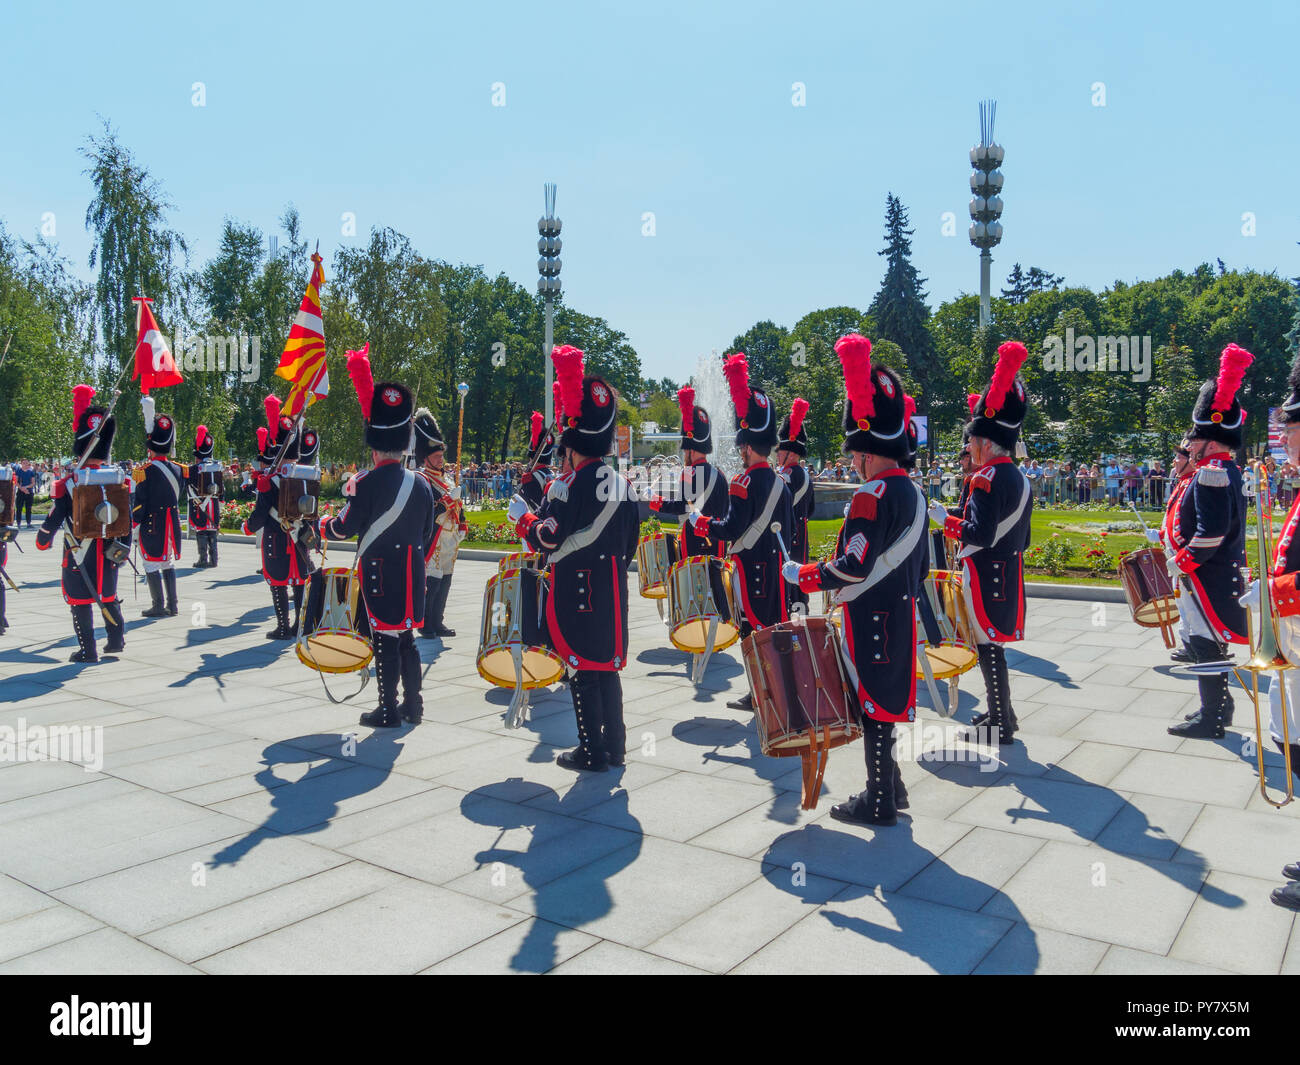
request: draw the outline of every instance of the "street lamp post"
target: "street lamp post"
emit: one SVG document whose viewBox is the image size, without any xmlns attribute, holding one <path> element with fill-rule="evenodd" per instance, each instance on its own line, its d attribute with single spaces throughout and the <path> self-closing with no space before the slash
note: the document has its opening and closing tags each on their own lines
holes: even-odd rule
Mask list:
<svg viewBox="0 0 1300 1065">
<path fill-rule="evenodd" d="M 981 142 L 970 150 L 969 156 L 973 169 L 970 179 L 970 188 L 973 195 L 969 205 L 972 222 L 969 231 L 970 243 L 980 249 L 980 328 L 987 328 L 991 318 L 991 249 L 1001 242 L 1003 229 L 999 219 L 1003 209 L 1001 194 L 1003 176 L 1000 167 L 1005 154 L 1004 149 L 993 140 L 996 111 L 996 100 L 980 101 Z"/>
<path fill-rule="evenodd" d="M 545 214 L 538 222 L 539 281 L 538 293 L 544 299 L 545 317 L 543 358 L 545 383 L 544 404 L 547 427 L 554 423 L 553 396 L 553 366 L 550 356 L 553 345 L 553 318 L 554 302 L 561 292 L 559 277 L 562 263 L 559 255 L 562 245 L 560 238 L 561 221 L 555 214 L 556 191 L 557 185 L 548 183 L 544 185 Z"/>
</svg>

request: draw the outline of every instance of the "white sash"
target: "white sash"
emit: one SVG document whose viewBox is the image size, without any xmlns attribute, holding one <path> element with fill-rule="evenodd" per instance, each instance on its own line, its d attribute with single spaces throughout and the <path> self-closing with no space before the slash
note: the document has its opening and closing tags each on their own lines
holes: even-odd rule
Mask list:
<svg viewBox="0 0 1300 1065">
<path fill-rule="evenodd" d="M 994 539 L 990 545 L 990 549 L 1002 540 L 1018 522 L 1023 514 L 1029 502 L 1031 493 L 1030 483 L 1023 473 L 1017 469 L 1022 479 L 1022 489 L 1020 498 L 1014 511 L 996 527 Z M 957 558 L 966 558 L 984 548 L 976 545 L 964 545 L 957 554 Z"/>
<path fill-rule="evenodd" d="M 916 547 L 928 524 L 927 502 L 923 490 L 913 482 L 909 482 L 915 490 L 917 497 L 917 510 L 912 522 L 900 537 L 877 558 L 868 574 L 861 582 L 843 587 L 834 593 L 833 599 L 837 603 L 847 602 L 855 599 L 879 582 L 902 563 Z"/>
<path fill-rule="evenodd" d="M 357 553 L 358 562 L 377 537 L 386 531 L 397 520 L 412 492 L 415 474 L 410 471 L 402 469 L 402 483 L 393 502 L 370 526 L 358 544 Z"/>
<path fill-rule="evenodd" d="M 728 554 L 733 555 L 752 548 L 765 531 L 769 528 L 771 519 L 782 492 L 785 488 L 785 482 L 779 475 L 775 475 L 771 491 L 758 520 L 752 524 L 742 535 L 729 546 Z M 789 531 L 781 530 L 788 536 Z"/>
<path fill-rule="evenodd" d="M 584 549 L 594 543 L 603 532 L 620 504 L 628 498 L 625 491 L 616 485 L 592 524 L 566 538 L 557 550 L 549 555 L 548 561 L 552 563 L 558 562 L 574 552 Z M 611 476 L 619 476 L 613 472 L 611 467 Z"/>
</svg>

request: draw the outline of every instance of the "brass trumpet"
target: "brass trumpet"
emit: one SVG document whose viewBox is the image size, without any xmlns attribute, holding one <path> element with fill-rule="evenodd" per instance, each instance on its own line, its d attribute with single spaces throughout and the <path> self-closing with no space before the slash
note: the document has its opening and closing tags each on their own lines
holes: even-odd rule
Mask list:
<svg viewBox="0 0 1300 1065">
<path fill-rule="evenodd" d="M 1260 794 L 1272 807 L 1281 808 L 1294 800 L 1294 790 L 1285 671 L 1297 668 L 1281 653 L 1278 620 L 1269 578 L 1273 563 L 1273 534 L 1268 476 L 1263 463 L 1252 463 L 1256 486 L 1257 553 L 1259 583 L 1260 624 L 1256 634 L 1252 609 L 1247 608 L 1248 639 L 1251 653 L 1249 659 L 1235 670 L 1237 678 L 1252 699 L 1255 718 L 1257 763 Z M 1259 680 L 1262 673 L 1276 673 L 1272 682 L 1278 686 L 1286 783 L 1284 800 L 1276 801 L 1268 793 L 1265 776 L 1264 753 L 1266 739 L 1261 716 Z M 1249 688 L 1242 676 L 1243 669 L 1251 674 Z"/>
</svg>

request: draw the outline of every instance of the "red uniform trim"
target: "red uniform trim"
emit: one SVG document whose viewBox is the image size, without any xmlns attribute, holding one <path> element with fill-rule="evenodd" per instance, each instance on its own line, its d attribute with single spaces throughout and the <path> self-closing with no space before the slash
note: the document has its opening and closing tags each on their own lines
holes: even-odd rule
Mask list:
<svg viewBox="0 0 1300 1065">
<path fill-rule="evenodd" d="M 1300 615 L 1300 589 L 1297 585 L 1298 572 L 1293 572 L 1272 579 L 1270 583 L 1273 599 L 1278 616 L 1285 617 Z"/>
<path fill-rule="evenodd" d="M 984 635 L 994 642 L 1000 643 L 1013 642 L 1023 639 L 1025 603 L 1023 568 L 1023 556 L 1018 556 L 1017 560 L 1019 568 L 1019 597 L 1018 610 L 1015 629 L 1022 635 L 1007 634 L 998 629 L 991 621 L 984 609 L 983 596 L 978 574 L 971 558 L 965 558 L 965 578 L 972 592 L 971 596 L 977 621 Z"/>
<path fill-rule="evenodd" d="M 1249 644 L 1245 634 L 1237 633 L 1222 622 L 1210 601 L 1199 578 L 1193 573 L 1186 573 L 1187 577 L 1205 614 L 1207 620 L 1214 630 L 1217 636 L 1225 638 L 1229 644 Z"/>
<path fill-rule="evenodd" d="M 963 518 L 958 515 L 949 515 L 945 520 L 943 526 L 943 535 L 950 539 L 959 540 Z"/>
<path fill-rule="evenodd" d="M 821 572 L 819 563 L 812 563 L 800 566 L 799 577 L 799 586 L 802 591 L 809 592 L 820 590 L 821 586 Z"/>
<path fill-rule="evenodd" d="M 610 559 L 615 611 L 614 623 L 616 627 L 615 640 L 616 656 L 619 664 L 615 665 L 613 661 L 605 662 L 594 661 L 578 655 L 569 644 L 565 638 L 555 613 L 556 591 L 554 566 L 550 571 L 548 578 L 548 591 L 546 606 L 547 626 L 556 650 L 569 668 L 577 670 L 606 671 L 620 671 L 626 664 L 623 654 L 620 592 L 615 559 Z"/>
</svg>

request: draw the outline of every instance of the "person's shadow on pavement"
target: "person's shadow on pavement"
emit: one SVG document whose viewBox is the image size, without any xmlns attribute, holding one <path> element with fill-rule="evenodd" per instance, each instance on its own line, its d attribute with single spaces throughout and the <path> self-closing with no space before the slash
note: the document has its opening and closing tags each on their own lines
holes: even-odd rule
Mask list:
<svg viewBox="0 0 1300 1065">
<path fill-rule="evenodd" d="M 404 745 L 398 741 L 406 730 L 376 729 L 368 735 L 312 735 L 272 744 L 264 749 L 262 766 L 254 780 L 270 793 L 272 810 L 261 825 L 213 855 L 210 866 L 234 865 L 260 842 L 273 836 L 304 835 L 323 830 L 337 814 L 341 803 L 383 785 Z M 317 762 L 296 782 L 277 776 L 275 766 Z"/>
</svg>

